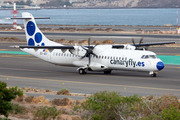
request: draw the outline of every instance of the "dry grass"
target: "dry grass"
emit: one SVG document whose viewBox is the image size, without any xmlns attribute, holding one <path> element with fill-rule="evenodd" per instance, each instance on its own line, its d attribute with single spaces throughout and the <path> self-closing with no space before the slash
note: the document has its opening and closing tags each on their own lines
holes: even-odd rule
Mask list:
<svg viewBox="0 0 180 120">
<path fill-rule="evenodd" d="M 25 100 L 27 103 L 31 103 L 34 98 L 34 96 L 29 96 L 25 98 Z"/>
<path fill-rule="evenodd" d="M 64 99 L 54 99 L 52 102 L 53 105 L 62 106 L 71 106 L 73 102 L 72 99 L 66 98 L 62 98 Z"/>
<path fill-rule="evenodd" d="M 40 96 L 36 98 L 33 98 L 31 102 L 33 103 L 37 103 L 35 104 L 40 103 L 41 103 L 45 101 L 44 98 L 44 96 Z"/>
<path fill-rule="evenodd" d="M 52 101 L 47 100 L 49 99 L 44 99 L 44 97 L 42 96 L 36 97 L 32 96 L 28 96 L 24 95 L 20 98 L 18 97 L 11 102 L 18 104 L 24 107 L 24 113 L 22 114 L 12 114 L 9 116 L 17 118 L 26 119 L 35 119 L 34 116 L 34 111 L 35 111 L 41 106 L 50 106 L 50 107 L 55 105 L 57 108 L 58 109 L 62 111 L 62 115 L 57 117 L 56 119 L 59 120 L 81 120 L 81 117 L 78 115 L 72 115 L 72 109 L 74 105 L 78 105 L 82 102 L 78 100 L 74 100 L 67 98 L 59 99 L 55 99 Z M 11 118 L 13 119 L 15 118 Z"/>
<path fill-rule="evenodd" d="M 70 94 L 69 90 L 64 90 L 63 91 L 59 91 L 58 90 L 57 95 L 70 95 Z"/>
<path fill-rule="evenodd" d="M 114 41 L 110 40 L 106 40 L 101 43 L 103 44 L 114 44 Z"/>
<path fill-rule="evenodd" d="M 0 42 L 27 42 L 24 40 L 22 40 L 18 38 L 14 37 L 0 37 Z"/>
</svg>

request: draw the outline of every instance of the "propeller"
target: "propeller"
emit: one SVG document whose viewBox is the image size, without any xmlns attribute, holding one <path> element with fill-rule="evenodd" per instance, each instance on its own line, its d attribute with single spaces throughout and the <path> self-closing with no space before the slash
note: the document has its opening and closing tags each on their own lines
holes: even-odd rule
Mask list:
<svg viewBox="0 0 180 120">
<path fill-rule="evenodd" d="M 139 47 L 141 44 L 144 38 L 145 37 L 142 37 L 139 42 L 139 45 L 136 45 L 134 41 L 134 38 L 132 38 L 132 41 L 133 45 L 137 48 L 134 50 L 140 50 Z M 146 48 L 145 47 L 145 49 L 146 49 Z"/>
<path fill-rule="evenodd" d="M 85 51 L 86 49 L 86 54 L 80 58 L 81 60 L 85 58 L 86 57 L 88 57 L 88 68 L 91 62 L 91 55 L 93 55 L 97 57 L 99 57 L 93 52 L 94 48 L 99 44 L 97 44 L 93 47 L 94 46 L 90 46 L 90 38 L 92 37 L 89 37 L 88 40 L 88 46 L 84 47 L 85 46 L 81 46 Z"/>
</svg>

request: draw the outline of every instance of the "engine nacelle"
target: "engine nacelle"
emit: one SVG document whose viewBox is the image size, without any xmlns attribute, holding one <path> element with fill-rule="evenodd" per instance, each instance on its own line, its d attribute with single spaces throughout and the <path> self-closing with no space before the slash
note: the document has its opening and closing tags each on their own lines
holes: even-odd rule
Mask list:
<svg viewBox="0 0 180 120">
<path fill-rule="evenodd" d="M 92 71 L 103 71 L 107 69 L 107 67 L 105 65 L 97 63 L 92 64 L 94 63 L 92 63 L 89 67 L 90 67 Z"/>
<path fill-rule="evenodd" d="M 85 51 L 82 47 L 78 46 L 74 46 L 75 49 L 71 49 L 68 51 L 72 53 L 71 54 L 77 55 L 80 56 L 84 56 L 86 53 L 86 49 Z"/>
<path fill-rule="evenodd" d="M 122 49 L 131 50 L 135 50 L 137 48 L 135 46 L 129 45 L 128 44 L 123 46 L 125 47 Z"/>
</svg>

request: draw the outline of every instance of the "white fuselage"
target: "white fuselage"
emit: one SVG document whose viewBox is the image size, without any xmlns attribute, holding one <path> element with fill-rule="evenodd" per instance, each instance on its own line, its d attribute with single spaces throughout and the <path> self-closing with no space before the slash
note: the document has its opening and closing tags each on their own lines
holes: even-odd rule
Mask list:
<svg viewBox="0 0 180 120">
<path fill-rule="evenodd" d="M 156 54 L 155 53 L 150 51 L 134 50 L 114 49 L 110 48 L 110 45 L 100 45 L 97 47 L 101 48 L 101 51 L 95 54 L 98 55 L 98 58 L 94 56 L 91 56 L 91 61 L 90 66 L 93 71 L 115 70 L 119 70 L 138 71 L 148 71 L 146 72 L 153 71 L 158 71 L 156 64 L 161 61 L 159 58 L 140 58 L 144 55 L 151 55 L 156 56 Z M 37 50 L 25 48 L 26 49 L 21 49 L 21 50 L 26 52 L 39 58 L 53 64 L 63 66 L 67 66 L 82 67 L 87 66 L 88 62 L 88 58 L 87 57 L 81 60 L 80 61 L 81 56 L 71 54 L 68 49 L 66 52 L 62 52 L 62 50 L 58 49 L 54 49 L 54 50 L 50 52 L 48 49 L 39 49 Z"/>
</svg>

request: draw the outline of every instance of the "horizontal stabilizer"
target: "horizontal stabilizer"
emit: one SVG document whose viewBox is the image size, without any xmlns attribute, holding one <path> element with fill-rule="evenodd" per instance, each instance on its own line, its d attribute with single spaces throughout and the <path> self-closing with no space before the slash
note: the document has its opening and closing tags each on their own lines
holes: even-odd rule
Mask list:
<svg viewBox="0 0 180 120">
<path fill-rule="evenodd" d="M 8 18 L 11 19 L 33 19 L 31 17 L 19 17 L 17 18 Z M 35 17 L 34 19 L 50 19 L 50 17 Z"/>
<path fill-rule="evenodd" d="M 27 48 L 40 49 L 74 49 L 74 47 L 72 46 L 11 46 L 9 47 L 18 48 Z"/>
</svg>

